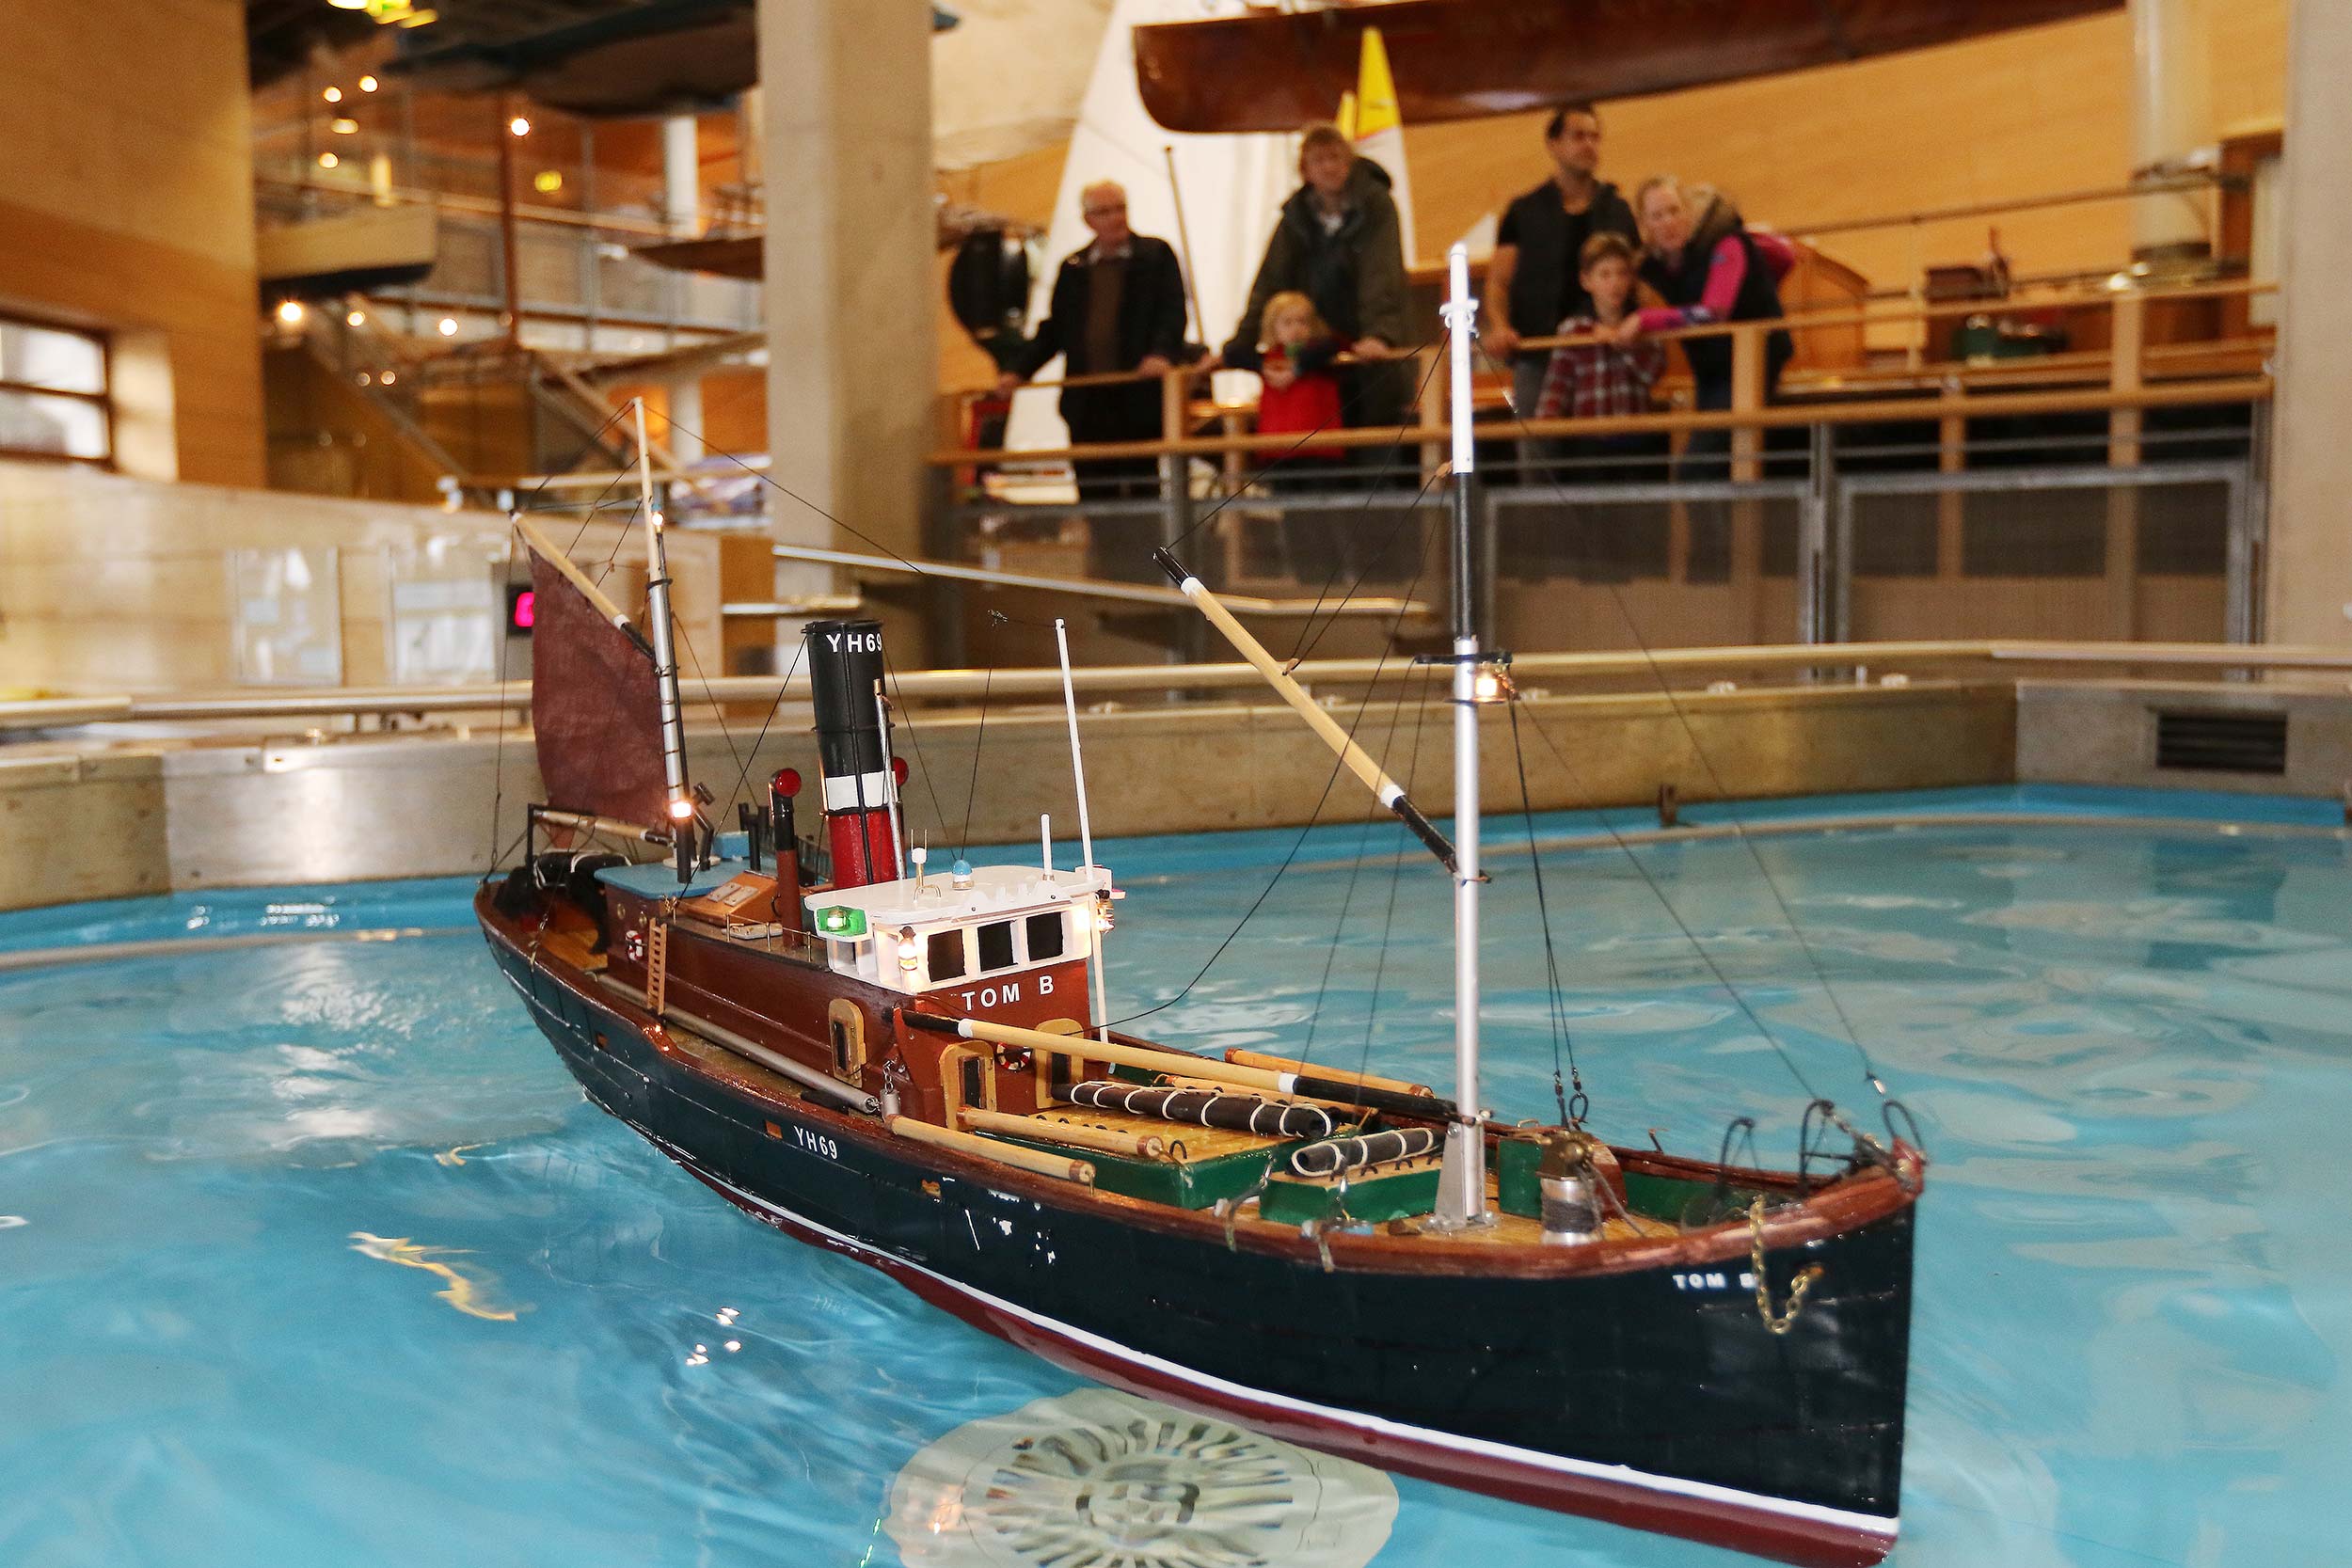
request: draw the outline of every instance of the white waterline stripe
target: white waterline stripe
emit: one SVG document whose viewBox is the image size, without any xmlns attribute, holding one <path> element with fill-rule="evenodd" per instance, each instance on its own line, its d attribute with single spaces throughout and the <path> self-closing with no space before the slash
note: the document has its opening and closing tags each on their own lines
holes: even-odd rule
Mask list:
<svg viewBox="0 0 2352 1568">
<path fill-rule="evenodd" d="M 727 1181 L 684 1156 L 679 1147 L 659 1139 L 660 1144 L 710 1182 L 844 1246 L 922 1275 L 954 1291 L 1099 1352 L 1152 1369 L 1172 1379 L 1375 1434 L 1395 1436 L 1435 1447 L 1454 1449 L 1567 1475 L 1708 1501 L 1732 1504 L 1864 1533 L 1892 1542 L 1899 1532 L 1899 1519 L 1861 1513 L 1531 1450 L 1493 1441 L 1443 1433 L 1381 1418 L 1323 1405 L 1235 1383 L 1171 1362 L 1050 1318 L 837 1231 Z"/>
</svg>

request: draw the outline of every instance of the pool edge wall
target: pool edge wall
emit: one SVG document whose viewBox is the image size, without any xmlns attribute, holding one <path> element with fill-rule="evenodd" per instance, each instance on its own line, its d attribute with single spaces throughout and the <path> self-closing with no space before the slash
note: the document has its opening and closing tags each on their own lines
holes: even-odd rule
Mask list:
<svg viewBox="0 0 2352 1568">
<path fill-rule="evenodd" d="M 2335 797 L 2352 769 L 2352 692 L 2262 684 L 1925 680 L 1894 686 L 1829 684 L 1711 692 L 1570 696 L 1530 692 L 1520 708 L 1529 789 L 1538 811 L 1650 802 L 1666 783 L 1691 801 L 2041 783 L 2234 790 Z M 0 910 L 181 890 L 479 873 L 514 846 L 539 784 L 528 738 L 453 731 L 183 745 L 24 743 L 0 752 Z M 1303 823 L 1324 795 L 1322 821 L 1362 820 L 1370 800 L 1292 714 L 1262 705 L 1190 704 L 1129 706 L 1083 718 L 1093 829 L 1101 836 L 1243 830 Z M 971 843 L 1033 843 L 1040 812 L 1053 814 L 1057 839 L 1076 836 L 1067 735 L 1057 711 L 1035 708 L 989 715 L 970 825 Z M 2157 767 L 2155 715 L 2183 709 L 2284 716 L 2285 771 L 2273 775 Z M 1435 816 L 1452 810 L 1444 702 L 1339 702 L 1333 712 L 1401 778 L 1411 768 L 1415 714 L 1424 722 L 1414 794 Z M 898 746 L 915 769 L 906 793 L 915 832 L 945 816 L 960 836 L 980 730 L 976 712 L 921 716 Z M 744 756 L 752 736 L 697 728 L 690 737 L 690 766 L 724 801 L 736 779 L 791 765 L 814 777 L 814 745 L 796 721 Z M 1521 803 L 1508 721 L 1491 709 L 1483 745 L 1487 810 L 1515 813 Z"/>
</svg>

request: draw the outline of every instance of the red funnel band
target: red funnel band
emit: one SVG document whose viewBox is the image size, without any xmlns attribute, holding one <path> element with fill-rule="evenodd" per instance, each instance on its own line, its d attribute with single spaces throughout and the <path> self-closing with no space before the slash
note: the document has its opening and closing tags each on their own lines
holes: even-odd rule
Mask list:
<svg viewBox="0 0 2352 1568">
<path fill-rule="evenodd" d="M 833 885 L 838 889 L 898 879 L 903 875 L 893 853 L 890 814 L 885 807 L 829 814 L 825 819 L 833 870 Z"/>
</svg>

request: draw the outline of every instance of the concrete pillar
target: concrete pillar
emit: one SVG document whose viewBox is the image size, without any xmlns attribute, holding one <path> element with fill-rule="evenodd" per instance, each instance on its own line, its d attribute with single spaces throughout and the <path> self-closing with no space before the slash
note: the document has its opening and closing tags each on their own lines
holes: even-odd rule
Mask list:
<svg viewBox="0 0 2352 1568">
<path fill-rule="evenodd" d="M 932 445 L 937 361 L 929 6 L 849 6 L 834 0 L 758 0 L 766 214 L 764 251 L 770 475 L 810 504 L 770 491 L 771 526 L 778 540 L 866 550 L 875 547 L 830 522 L 818 508 L 908 556 L 920 550 L 925 454 Z M 779 593 L 825 591 L 832 585 L 824 569 L 780 572 Z M 916 662 L 909 636 L 893 628 L 896 659 Z"/>
<path fill-rule="evenodd" d="M 690 238 L 700 234 L 700 175 L 697 119 L 691 114 L 667 117 L 662 122 L 664 193 L 664 216 L 674 232 Z"/>
<path fill-rule="evenodd" d="M 2342 266 L 2352 246 L 2352 8 L 2338 0 L 2293 0 L 2289 25 L 2283 165 L 2277 189 L 2282 218 L 2279 343 L 2269 535 L 2265 570 L 2265 639 L 2276 642 L 2352 645 L 2352 445 L 2344 438 L 2352 422 L 2352 296 L 2342 283 Z"/>
<path fill-rule="evenodd" d="M 705 444 L 701 437 L 705 429 L 703 389 L 699 372 L 691 372 L 667 386 L 667 398 L 671 423 L 665 427 L 664 441 L 673 458 L 681 465 L 698 462 L 705 454 Z"/>
<path fill-rule="evenodd" d="M 745 89 L 739 97 L 737 106 L 739 146 L 739 180 L 744 186 L 756 190 L 762 182 L 761 146 L 764 135 L 764 121 L 761 90 L 756 86 Z"/>
<path fill-rule="evenodd" d="M 2214 142 L 2210 60 L 2198 0 L 2128 0 L 2133 29 L 2134 74 L 2132 164 L 2135 175 L 2180 168 L 2192 153 Z M 2139 198 L 2132 203 L 2135 257 L 2155 262 L 2206 255 L 2210 248 L 2205 224 L 2209 204 L 2198 192 Z"/>
</svg>

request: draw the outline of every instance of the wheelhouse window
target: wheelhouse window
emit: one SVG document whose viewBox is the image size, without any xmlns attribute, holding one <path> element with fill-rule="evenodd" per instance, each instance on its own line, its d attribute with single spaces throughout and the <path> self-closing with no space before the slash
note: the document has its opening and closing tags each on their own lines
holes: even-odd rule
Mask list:
<svg viewBox="0 0 2352 1568">
<path fill-rule="evenodd" d="M 1012 967 L 1016 961 L 1014 946 L 1013 923 L 1009 920 L 989 923 L 978 927 L 978 968 L 984 972 Z"/>
<path fill-rule="evenodd" d="M 963 933 L 960 928 L 931 933 L 928 940 L 928 973 L 932 981 L 942 981 L 961 977 L 965 972 L 965 950 Z"/>
<path fill-rule="evenodd" d="M 1030 915 L 1025 922 L 1025 929 L 1028 961 L 1035 962 L 1059 958 L 1064 952 L 1064 919 L 1059 911 Z"/>
<path fill-rule="evenodd" d="M 0 455 L 46 457 L 99 463 L 110 462 L 113 455 L 106 342 L 97 335 L 15 318 L 0 317 Z"/>
</svg>

